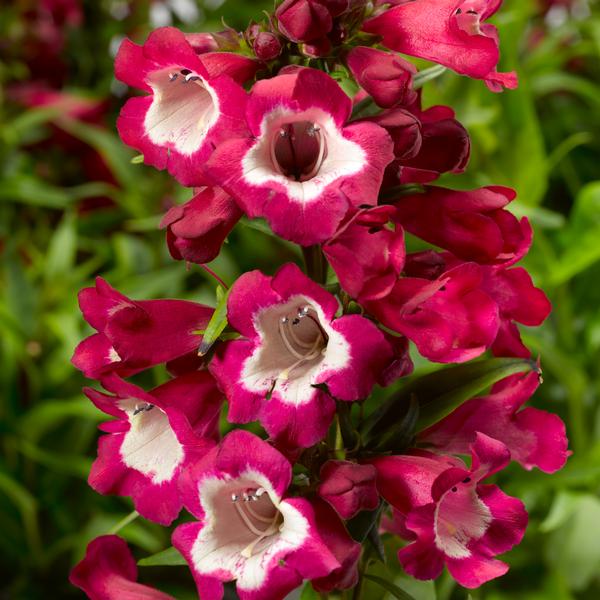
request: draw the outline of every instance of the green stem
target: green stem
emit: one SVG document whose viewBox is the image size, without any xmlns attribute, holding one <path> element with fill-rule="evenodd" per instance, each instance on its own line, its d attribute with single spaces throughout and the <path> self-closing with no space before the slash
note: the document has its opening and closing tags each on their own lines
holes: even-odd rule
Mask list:
<svg viewBox="0 0 600 600">
<path fill-rule="evenodd" d="M 328 264 L 319 245 L 316 245 L 302 248 L 306 267 L 307 274 L 318 283 L 325 284 L 327 279 L 327 274 Z"/>
<path fill-rule="evenodd" d="M 139 514 L 138 512 L 134 510 L 115 525 L 107 534 L 113 535 L 119 532 L 123 528 L 138 518 Z"/>
</svg>

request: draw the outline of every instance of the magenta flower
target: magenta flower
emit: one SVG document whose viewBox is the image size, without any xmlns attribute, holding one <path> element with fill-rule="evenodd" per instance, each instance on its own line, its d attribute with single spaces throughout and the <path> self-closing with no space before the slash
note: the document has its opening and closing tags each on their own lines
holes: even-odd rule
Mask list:
<svg viewBox="0 0 600 600">
<path fill-rule="evenodd" d="M 349 52 L 346 61 L 356 81 L 373 99 L 380 107 L 388 108 L 399 104 L 406 105 L 413 104 L 417 99 L 417 94 L 412 88 L 412 80 L 417 71 L 416 67 L 398 55 L 363 46 L 357 46 Z"/>
<path fill-rule="evenodd" d="M 213 446 L 218 434 L 218 420 L 223 398 L 208 371 L 197 371 L 174 379 L 148 392 L 113 375 L 106 377 L 102 384 L 115 395 L 105 394 L 90 388 L 84 390 L 86 394 L 99 409 L 117 419 L 106 423 L 101 427 L 107 434 L 99 439 L 98 457 L 92 466 L 89 478 L 89 485 L 100 493 L 131 496 L 136 509 L 142 516 L 164 525 L 170 524 L 181 511 L 182 501 L 177 486 L 179 475 L 190 466 L 198 456 L 202 456 Z"/>
<path fill-rule="evenodd" d="M 313 507 L 305 498 L 284 498 L 291 481 L 292 469 L 286 458 L 266 442 L 246 431 L 238 430 L 228 434 L 206 459 L 187 471 L 180 481 L 185 504 L 198 521 L 181 525 L 173 532 L 173 544 L 187 559 L 204 600 L 220 600 L 223 596 L 223 582 L 235 581 L 240 600 L 279 600 L 306 579 L 325 577 L 341 565 L 318 534 Z"/>
<path fill-rule="evenodd" d="M 396 208 L 395 220 L 411 233 L 435 245 L 448 250 L 463 260 L 493 265 L 503 265 L 508 266 L 518 261 L 527 253 L 532 241 L 532 229 L 525 217 L 520 221 L 504 208 L 517 196 L 513 189 L 497 186 L 491 186 L 469 191 L 459 191 L 439 187 L 427 186 L 424 193 L 402 197 L 393 204 Z"/>
<path fill-rule="evenodd" d="M 465 587 L 474 588 L 507 572 L 508 565 L 494 558 L 498 554 L 508 551 L 522 539 L 527 523 L 527 514 L 521 501 L 506 495 L 496 486 L 480 483 L 507 465 L 510 460 L 510 453 L 504 444 L 478 432 L 471 447 L 472 461 L 470 470 L 453 458 L 441 472 L 442 461 L 423 457 L 420 474 L 415 467 L 420 457 L 412 457 L 411 461 L 405 462 L 409 457 L 389 457 L 372 461 L 378 469 L 378 487 L 383 496 L 396 510 L 396 517 L 404 519 L 403 524 L 397 525 L 399 531 L 404 530 L 413 542 L 399 551 L 398 557 L 406 572 L 419 579 L 433 579 L 440 575 L 445 565 L 457 582 Z"/>
<path fill-rule="evenodd" d="M 244 79 L 252 72 L 248 65 L 249 59 L 230 53 L 197 54 L 185 35 L 175 28 L 165 27 L 152 32 L 143 46 L 139 46 L 125 39 L 116 58 L 115 69 L 117 78 L 131 86 L 149 92 L 148 96 L 131 98 L 122 109 L 117 125 L 122 141 L 143 153 L 145 162 L 159 169 L 166 169 L 181 183 L 187 186 L 202 185 L 205 181 L 200 169 L 218 142 L 245 133 L 244 113 L 246 98 L 244 90 L 233 78 Z"/>
<path fill-rule="evenodd" d="M 199 264 L 209 263 L 217 257 L 225 239 L 242 216 L 242 212 L 232 198 L 225 192 L 219 188 L 212 188 L 208 187 L 198 190 L 195 196 L 185 204 L 172 207 L 165 215 L 161 222 L 161 228 L 167 228 L 167 241 L 171 256 L 177 260 L 184 260 Z"/>
<path fill-rule="evenodd" d="M 208 163 L 207 173 L 215 183 L 230 193 L 250 217 L 265 217 L 275 232 L 282 237 L 305 246 L 322 242 L 331 237 L 350 208 L 376 204 L 384 169 L 392 159 L 392 142 L 385 130 L 374 124 L 364 122 L 345 125 L 352 111 L 352 102 L 333 79 L 321 71 L 307 68 L 291 68 L 274 78 L 257 82 L 251 92 L 247 109 L 247 122 L 253 138 L 229 140 L 218 147 Z"/>
<path fill-rule="evenodd" d="M 156 300 L 134 301 L 119 293 L 101 278 L 96 278 L 96 288 L 85 288 L 79 292 L 79 304 L 85 320 L 98 332 L 80 343 L 75 350 L 72 360 L 73 364 L 83 372 L 86 377 L 98 378 L 113 371 L 125 377 L 158 364 L 178 359 L 196 351 L 202 339 L 197 332 L 205 328 L 214 312 L 212 308 L 191 302 L 179 300 Z"/>
<path fill-rule="evenodd" d="M 507 378 L 496 384 L 489 395 L 467 401 L 442 420 L 419 434 L 418 443 L 443 454 L 467 454 L 470 446 L 475 440 L 478 431 L 504 443 L 510 450 L 511 458 L 529 470 L 536 466 L 546 473 L 553 473 L 563 467 L 569 454 L 565 426 L 558 416 L 532 407 L 522 408 L 523 404 L 529 400 L 539 385 L 539 375 L 533 372 L 526 375 L 515 375 Z"/>
<path fill-rule="evenodd" d="M 497 335 L 499 327 L 499 313 L 497 303 L 482 289 L 484 276 L 483 269 L 474 263 L 464 263 L 439 275 L 435 270 L 431 280 L 418 276 L 401 277 L 396 283 L 390 294 L 384 298 L 365 302 L 365 308 L 386 326 L 404 335 L 416 344 L 418 350 L 424 357 L 437 362 L 465 362 L 480 355 L 491 346 Z"/>
<path fill-rule="evenodd" d="M 384 297 L 391 292 L 403 268 L 405 256 L 404 233 L 400 226 L 390 229 L 387 224 L 395 213 L 394 208 L 390 206 L 379 206 L 369 209 L 361 209 L 348 215 L 334 235 L 322 246 L 323 252 L 336 274 L 343 289 L 353 298 L 361 302 L 365 300 L 373 300 Z"/>
<path fill-rule="evenodd" d="M 382 36 L 384 45 L 399 52 L 433 61 L 446 66 L 461 74 L 478 79 L 483 79 L 492 91 L 501 91 L 503 86 L 513 90 L 517 85 L 516 73 L 498 73 L 496 69 L 499 59 L 499 41 L 496 27 L 484 21 L 494 14 L 500 7 L 502 0 L 420 0 L 409 2 L 394 0 L 392 8 L 364 22 L 363 31 Z"/>
<path fill-rule="evenodd" d="M 172 596 L 145 585 L 137 583 L 137 568 L 136 563 L 125 541 L 120 537 L 113 535 L 105 535 L 95 539 L 88 545 L 84 559 L 75 566 L 70 573 L 69 580 L 73 585 L 83 590 L 90 600 L 175 600 Z"/>
<path fill-rule="evenodd" d="M 305 276 L 296 265 L 286 264 L 272 278 L 257 271 L 246 273 L 233 285 L 228 302 L 228 321 L 245 339 L 225 342 L 209 366 L 229 400 L 229 422 L 244 423 L 258 419 L 270 435 L 287 445 L 308 447 L 322 439 L 326 433 L 335 411 L 335 399 L 353 401 L 367 397 L 380 374 L 394 358 L 391 345 L 372 322 L 358 315 L 349 315 L 335 318 L 339 303 L 333 296 Z"/>
<path fill-rule="evenodd" d="M 366 464 L 363 465 L 347 461 L 335 460 L 329 460 L 323 466 L 320 472 L 321 482 L 317 490 L 318 495 L 335 509 L 338 514 L 344 519 L 350 519 L 363 510 L 374 510 L 379 504 L 379 495 L 375 484 L 377 472 L 374 466 Z"/>
</svg>

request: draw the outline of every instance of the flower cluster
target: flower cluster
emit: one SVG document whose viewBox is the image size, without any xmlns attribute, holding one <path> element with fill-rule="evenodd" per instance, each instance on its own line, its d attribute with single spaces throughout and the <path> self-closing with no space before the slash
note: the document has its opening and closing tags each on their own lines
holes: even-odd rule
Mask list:
<svg viewBox="0 0 600 600">
<path fill-rule="evenodd" d="M 420 579 L 438 578 L 444 566 L 461 585 L 472 588 L 506 572 L 509 566 L 495 557 L 521 541 L 528 518 L 523 503 L 485 481 L 513 461 L 551 473 L 563 467 L 568 455 L 564 424 L 558 417 L 532 407 L 522 408 L 540 384 L 539 365 L 521 339 L 518 325 L 539 326 L 550 313 L 549 301 L 518 263 L 532 244 L 532 228 L 507 209 L 516 192 L 496 185 L 461 192 L 432 184 L 441 174 L 464 172 L 469 159 L 470 137 L 448 106 L 422 107 L 420 86 L 443 68 L 421 72 L 397 52 L 429 60 L 486 83 L 493 92 L 516 86 L 515 73 L 499 73 L 498 31 L 485 21 L 500 7 L 500 0 L 429 0 L 374 2 L 359 0 L 283 0 L 265 22 L 252 24 L 244 33 L 187 34 L 170 27 L 154 30 L 142 46 L 125 39 L 116 58 L 116 77 L 144 93 L 127 100 L 117 124 L 122 141 L 142 153 L 145 164 L 167 171 L 183 185 L 194 189 L 192 200 L 170 209 L 161 221 L 172 258 L 202 265 L 213 260 L 238 220 L 264 218 L 275 234 L 302 247 L 307 270 L 288 262 L 272 274 L 248 271 L 225 292 L 217 309 L 184 300 L 131 300 L 100 279 L 78 296 L 83 316 L 96 332 L 78 345 L 72 363 L 104 389 L 86 388 L 86 396 L 109 417 L 88 482 L 98 493 L 129 496 L 140 515 L 168 527 L 185 508 L 194 518 L 176 526 L 171 541 L 190 566 L 201 600 L 221 599 L 227 582 L 234 582 L 242 600 L 279 600 L 307 580 L 321 593 L 355 587 L 368 562 L 362 543 L 368 536 L 401 536 L 405 541 L 397 556 L 406 572 Z M 70 579 L 93 599 L 170 596 L 137 583 L 134 561 L 121 538 L 106 536 L 94 540 Z M 410 344 L 425 358 L 436 363 L 464 363 L 488 353 L 496 357 L 411 378 Z M 164 364 L 165 382 L 150 390 L 142 389 L 131 377 Z M 406 252 L 405 235 L 421 239 L 418 252 Z M 356 516 L 368 517 L 369 529 L 356 534 Z M 251 430 L 219 427 L 224 415 L 229 424 L 250 424 Z M 392 390 L 371 396 L 375 386 Z"/>
</svg>

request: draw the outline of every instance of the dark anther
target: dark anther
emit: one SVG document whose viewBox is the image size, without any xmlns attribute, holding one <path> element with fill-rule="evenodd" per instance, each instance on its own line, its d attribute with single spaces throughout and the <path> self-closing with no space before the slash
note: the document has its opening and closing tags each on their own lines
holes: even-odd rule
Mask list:
<svg viewBox="0 0 600 600">
<path fill-rule="evenodd" d="M 457 492 L 457 487 L 455 486 L 450 490 L 453 492 Z"/>
<path fill-rule="evenodd" d="M 458 15 L 460 15 L 462 13 L 462 9 L 459 8 L 457 9 L 455 14 Z"/>
<path fill-rule="evenodd" d="M 470 479 L 472 478 L 468 477 L 464 479 L 463 482 L 464 484 L 465 482 L 465 484 L 470 482 L 472 480 Z"/>
<path fill-rule="evenodd" d="M 298 325 L 300 323 L 300 319 L 296 317 L 296 318 L 293 319 L 292 324 L 294 325 Z"/>
<path fill-rule="evenodd" d="M 155 406 L 149 403 L 144 406 L 140 407 L 136 407 L 133 413 L 133 417 L 140 413 L 143 412 L 148 412 L 152 410 Z"/>
<path fill-rule="evenodd" d="M 472 9 L 467 11 L 467 14 L 471 14 L 478 15 L 478 12 L 474 10 L 473 11 Z"/>
<path fill-rule="evenodd" d="M 190 74 L 192 71 L 188 69 L 183 69 L 179 72 L 184 76 Z"/>
</svg>

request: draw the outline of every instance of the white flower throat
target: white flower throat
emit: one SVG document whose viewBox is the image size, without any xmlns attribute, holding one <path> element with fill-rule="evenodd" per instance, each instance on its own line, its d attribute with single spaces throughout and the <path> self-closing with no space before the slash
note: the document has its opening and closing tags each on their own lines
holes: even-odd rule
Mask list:
<svg viewBox="0 0 600 600">
<path fill-rule="evenodd" d="M 312 360 L 320 357 L 326 350 L 328 337 L 318 321 L 315 311 L 308 306 L 298 308 L 296 315 L 281 317 L 279 323 L 279 332 L 284 345 L 291 355 L 298 359 L 279 374 L 279 379 L 285 380 L 289 378 L 291 373 L 300 366 Z"/>
<path fill-rule="evenodd" d="M 240 552 L 244 558 L 250 558 L 260 543 L 271 536 L 280 532 L 283 526 L 283 519 L 281 514 L 274 506 L 264 488 L 248 488 L 236 493 L 232 493 L 231 500 L 243 524 L 255 538 Z M 257 505 L 257 510 L 251 505 Z"/>
</svg>

